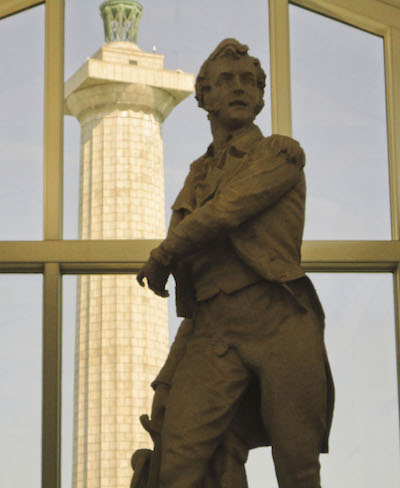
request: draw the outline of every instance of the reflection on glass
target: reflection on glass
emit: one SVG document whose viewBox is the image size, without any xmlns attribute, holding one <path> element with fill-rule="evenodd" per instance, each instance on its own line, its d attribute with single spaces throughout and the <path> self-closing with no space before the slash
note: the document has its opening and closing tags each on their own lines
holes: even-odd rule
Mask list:
<svg viewBox="0 0 400 488">
<path fill-rule="evenodd" d="M 0 223 L 0 240 L 42 240 L 43 140 L 44 68 L 44 6 L 39 6 L 0 21 L 0 64 L 2 72 L 0 84 L 0 144 L 1 148 L 0 161 L 0 205 L 2 209 Z"/>
<path fill-rule="evenodd" d="M 307 157 L 306 172 L 308 184 L 308 194 L 305 239 L 391 239 L 388 170 L 383 39 L 352 27 L 295 6 L 290 6 L 290 26 L 292 89 L 293 135 L 304 147 Z"/>
<path fill-rule="evenodd" d="M 143 11 L 139 29 L 138 46 L 146 52 L 165 55 L 164 68 L 174 72 L 178 69 L 196 76 L 202 63 L 222 39 L 229 37 L 234 37 L 250 46 L 250 53 L 260 59 L 267 74 L 269 70 L 268 51 L 268 4 L 266 0 L 254 0 L 244 7 L 241 2 L 203 0 L 200 4 L 194 0 L 178 0 L 172 4 L 161 0 L 143 3 Z M 168 222 L 172 204 L 183 183 L 191 162 L 205 152 L 212 139 L 206 113 L 197 107 L 195 96 L 191 95 L 174 109 L 162 125 L 162 137 L 164 148 L 164 162 L 166 217 Z M 103 45 L 104 39 L 102 23 L 97 6 L 90 2 L 84 5 L 78 0 L 68 0 L 66 27 L 66 79 L 70 78 L 78 68 Z M 78 198 L 80 127 L 75 118 L 68 116 L 65 120 L 65 238 L 78 238 Z M 264 111 L 259 115 L 257 122 L 266 134 L 270 133 L 269 75 L 268 75 Z M 134 147 L 138 143 L 129 135 L 130 144 Z M 121 164 L 128 164 L 123 160 L 125 155 L 121 155 Z M 132 178 L 137 178 L 134 173 L 135 164 L 133 164 Z M 111 175 L 105 174 L 104 178 L 109 181 Z M 148 174 L 138 176 L 148 178 Z"/>
<path fill-rule="evenodd" d="M 0 279 L 0 308 L 1 312 L 0 327 L 0 473 L 0 483 L 2 487 L 17 487 L 28 486 L 34 488 L 39 488 L 41 481 L 41 416 L 42 376 L 42 277 L 35 275 L 11 275 L 1 274 Z"/>
</svg>

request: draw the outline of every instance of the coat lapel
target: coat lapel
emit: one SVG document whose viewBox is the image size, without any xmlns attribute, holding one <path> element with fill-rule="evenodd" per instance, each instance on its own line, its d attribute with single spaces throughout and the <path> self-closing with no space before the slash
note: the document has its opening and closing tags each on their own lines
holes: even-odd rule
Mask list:
<svg viewBox="0 0 400 488">
<path fill-rule="evenodd" d="M 248 154 L 258 140 L 262 139 L 263 135 L 257 126 L 253 125 L 250 127 L 235 135 L 230 144 L 226 153 L 226 160 L 224 166 L 224 174 L 222 179 L 222 183 L 226 183 L 242 168 L 248 164 Z"/>
<path fill-rule="evenodd" d="M 205 179 L 197 184 L 195 189 L 196 201 L 196 206 L 200 207 L 214 195 L 221 181 L 223 174 L 223 170 L 217 167 L 212 167 L 214 168 L 210 169 Z"/>
<path fill-rule="evenodd" d="M 257 126 L 253 125 L 252 126 L 236 134 L 218 159 L 219 160 L 208 169 L 206 177 L 195 184 L 195 191 L 196 207 L 198 208 L 212 198 L 221 185 L 229 181 L 248 161 L 248 153 L 254 145 L 256 141 L 264 137 Z M 208 149 L 207 153 L 204 157 L 212 157 L 213 151 L 212 144 Z"/>
<path fill-rule="evenodd" d="M 221 183 L 225 183 L 231 179 L 243 166 L 247 160 L 247 153 L 237 150 L 234 145 L 227 151 L 226 158 L 222 179 Z"/>
</svg>

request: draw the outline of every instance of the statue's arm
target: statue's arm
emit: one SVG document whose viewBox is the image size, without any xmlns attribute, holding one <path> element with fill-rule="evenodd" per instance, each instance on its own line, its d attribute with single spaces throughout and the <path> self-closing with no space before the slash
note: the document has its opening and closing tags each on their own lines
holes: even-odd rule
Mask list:
<svg viewBox="0 0 400 488">
<path fill-rule="evenodd" d="M 213 239 L 220 233 L 235 228 L 253 216 L 275 203 L 300 181 L 304 164 L 304 153 L 299 144 L 294 140 L 284 136 L 272 136 L 263 141 L 255 158 L 247 166 L 237 172 L 217 193 L 215 197 L 189 215 L 170 231 L 167 238 L 150 254 L 154 259 L 167 266 L 175 260 L 191 254 L 196 251 L 205 243 Z"/>
<path fill-rule="evenodd" d="M 176 274 L 176 263 L 172 266 L 164 266 L 160 261 L 151 257 L 142 267 L 139 271 L 136 278 L 141 287 L 145 287 L 144 278 L 146 278 L 148 286 L 156 295 L 164 298 L 169 296 L 168 290 L 165 288 L 168 278 L 171 273 Z M 173 211 L 168 229 L 167 239 L 173 235 L 174 230 L 184 218 L 184 216 L 191 212 L 193 206 L 194 190 L 193 181 L 195 177 L 196 167 L 199 161 L 195 161 L 191 166 L 191 169 L 182 189 L 172 207 Z"/>
</svg>

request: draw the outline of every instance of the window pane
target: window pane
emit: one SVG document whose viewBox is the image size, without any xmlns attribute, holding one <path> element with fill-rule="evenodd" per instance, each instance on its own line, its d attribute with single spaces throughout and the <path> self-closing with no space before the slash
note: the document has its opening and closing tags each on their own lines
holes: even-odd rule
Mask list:
<svg viewBox="0 0 400 488">
<path fill-rule="evenodd" d="M 62 334 L 62 437 L 62 480 L 61 487 L 68 488 L 72 487 L 72 463 L 73 441 L 73 420 L 74 398 L 74 373 L 75 367 L 74 354 L 75 350 L 76 308 L 76 288 L 77 278 L 74 276 L 64 276 L 62 284 L 63 294 L 62 301 L 63 305 L 62 318 L 63 327 Z"/>
<path fill-rule="evenodd" d="M 312 279 L 324 306 L 326 317 L 326 343 L 336 389 L 336 402 L 330 444 L 330 454 L 322 457 L 322 485 L 327 488 L 352 488 L 358 486 L 365 488 L 387 487 L 394 488 L 400 485 L 398 400 L 397 391 L 393 283 L 391 274 L 313 274 Z"/>
<path fill-rule="evenodd" d="M 37 488 L 41 487 L 41 419 L 42 373 L 42 277 L 38 275 L 14 275 L 0 274 L 0 309 L 2 313 L 0 324 L 0 433 L 0 485 L 9 488 L 19 488 L 23 486 Z"/>
<path fill-rule="evenodd" d="M 132 473 L 130 458 L 135 449 L 152 446 L 150 438 L 139 423 L 140 414 L 150 414 L 153 391 L 150 384 L 155 378 L 167 355 L 168 343 L 167 303 L 148 290 L 140 287 L 133 275 L 85 275 L 80 277 L 70 276 L 63 277 L 63 423 L 62 478 L 64 487 L 82 488 L 101 478 L 103 486 L 129 486 Z"/>
<path fill-rule="evenodd" d="M 308 194 L 305 239 L 391 239 L 389 198 L 384 61 L 383 39 L 352 27 L 295 6 L 290 6 L 291 67 L 292 77 L 293 133 L 303 146 L 307 157 L 306 171 L 308 186 Z"/>
<path fill-rule="evenodd" d="M 243 7 L 243 2 L 236 0 L 205 0 L 200 3 L 194 0 L 177 0 L 171 3 L 162 0 L 143 3 L 143 12 L 139 28 L 138 47 L 151 54 L 154 46 L 157 54 L 165 55 L 164 69 L 174 72 L 178 69 L 196 76 L 202 63 L 224 38 L 233 37 L 249 45 L 251 54 L 260 58 L 264 69 L 268 74 L 269 66 L 268 29 L 268 0 L 254 0 Z M 197 103 L 192 94 L 173 109 L 162 125 L 162 139 L 164 147 L 164 162 L 166 217 L 169 222 L 170 207 L 175 199 L 189 168 L 189 164 L 205 152 L 211 141 L 210 130 L 206 112 L 197 107 Z M 66 79 L 68 80 L 80 66 L 104 44 L 103 24 L 97 6 L 88 1 L 85 5 L 78 0 L 68 0 L 66 11 Z M 101 145 L 100 124 L 96 130 L 86 131 L 80 137 L 80 126 L 75 117 L 67 116 L 65 122 L 65 238 L 78 238 L 79 151 L 80 141 L 87 145 L 88 136 L 97 138 L 94 144 Z M 130 145 L 133 151 L 140 142 L 134 133 L 123 127 L 128 125 L 126 117 L 120 124 L 121 131 L 127 130 L 126 142 L 119 132 L 104 124 L 104 135 L 110 130 L 113 134 L 109 143 L 116 142 L 121 151 L 124 144 Z M 108 174 L 104 166 L 104 181 L 110 183 L 113 173 L 125 171 L 131 172 L 133 186 L 137 165 L 131 154 L 116 154 L 115 159 L 126 165 L 126 170 L 115 168 Z M 271 132 L 268 76 L 264 111 L 258 116 L 257 123 L 266 135 Z M 150 147 L 156 147 L 148 138 L 144 150 L 148 153 Z M 132 202 L 138 192 L 132 190 Z M 121 238 L 123 231 L 111 238 Z M 154 191 L 153 197 L 161 193 Z"/>
<path fill-rule="evenodd" d="M 0 63 L 2 74 L 0 84 L 0 176 L 0 216 L 0 240 L 42 240 L 43 146 L 44 62 L 44 6 L 39 6 L 0 21 L 0 43 L 2 47 L 0 54 Z"/>
<path fill-rule="evenodd" d="M 379 487 L 396 488 L 400 485 L 398 400 L 397 391 L 394 312 L 392 274 L 310 274 L 324 307 L 326 318 L 325 340 L 336 389 L 336 400 L 330 440 L 330 453 L 321 457 L 322 487 L 327 488 L 375 488 Z M 278 487 L 273 468 L 270 449 L 262 448 L 251 452 L 247 467 L 250 488 Z"/>
</svg>

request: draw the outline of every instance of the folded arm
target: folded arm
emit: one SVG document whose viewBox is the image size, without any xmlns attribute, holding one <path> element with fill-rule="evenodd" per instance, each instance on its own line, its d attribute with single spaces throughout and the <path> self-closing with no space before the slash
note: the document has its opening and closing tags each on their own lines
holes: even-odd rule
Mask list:
<svg viewBox="0 0 400 488">
<path fill-rule="evenodd" d="M 173 228 L 169 232 L 167 237 L 158 248 L 154 249 L 151 254 L 152 258 L 165 266 L 171 265 L 176 259 L 184 257 L 196 251 L 205 243 L 213 239 L 220 233 L 237 227 L 247 220 L 275 203 L 300 181 L 302 169 L 304 165 L 304 154 L 299 144 L 292 139 L 282 136 L 272 136 L 263 141 L 264 146 L 260 155 L 241 169 L 228 181 L 220 187 L 213 199 L 187 216 Z"/>
</svg>

